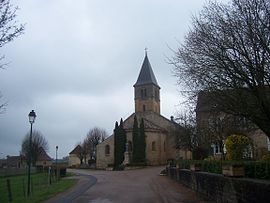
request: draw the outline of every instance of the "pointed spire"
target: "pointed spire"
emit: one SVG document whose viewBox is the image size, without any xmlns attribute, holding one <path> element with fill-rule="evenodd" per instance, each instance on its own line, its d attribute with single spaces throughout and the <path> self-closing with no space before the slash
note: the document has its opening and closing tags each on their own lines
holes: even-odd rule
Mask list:
<svg viewBox="0 0 270 203">
<path fill-rule="evenodd" d="M 147 52 L 148 48 L 146 46 L 145 48 L 145 56 L 147 56 Z"/>
<path fill-rule="evenodd" d="M 140 71 L 139 76 L 136 83 L 135 83 L 134 87 L 136 86 L 148 84 L 153 84 L 159 87 L 159 86 L 156 79 L 150 63 L 147 54 L 147 48 L 145 48 L 145 57 Z"/>
</svg>

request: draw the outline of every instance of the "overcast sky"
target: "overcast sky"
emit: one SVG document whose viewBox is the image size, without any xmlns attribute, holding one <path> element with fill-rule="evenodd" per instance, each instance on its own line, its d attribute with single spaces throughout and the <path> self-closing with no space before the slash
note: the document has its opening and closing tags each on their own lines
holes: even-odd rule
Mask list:
<svg viewBox="0 0 270 203">
<path fill-rule="evenodd" d="M 49 154 L 53 159 L 55 155 L 55 145 L 59 146 L 59 157 L 67 156 L 76 143 L 83 140 L 90 129 L 96 126 L 106 129 L 108 134 L 112 134 L 115 121 L 121 118 L 126 119 L 134 110 L 133 86 L 137 79 L 144 57 L 144 48 L 148 47 L 148 56 L 158 82 L 161 87 L 161 113 L 168 118 L 181 108 L 179 104 L 181 96 L 176 85 L 176 79 L 172 73 L 172 66 L 166 62 L 166 57 L 174 56 L 170 48 L 176 49 L 191 25 L 191 16 L 201 10 L 205 1 L 201 0 L 72 0 L 12 0 L 13 4 L 18 5 L 20 9 L 17 13 L 19 22 L 26 23 L 25 34 L 16 39 L 1 49 L 0 53 L 5 55 L 5 62 L 9 62 L 7 69 L 0 71 L 0 90 L 3 97 L 1 101 L 8 101 L 6 113 L 0 115 L 0 158 L 10 155 L 18 155 L 23 137 L 31 129 L 28 120 L 28 114 L 33 108 L 37 115 L 33 128 L 40 131 L 46 138 L 49 143 Z"/>
</svg>

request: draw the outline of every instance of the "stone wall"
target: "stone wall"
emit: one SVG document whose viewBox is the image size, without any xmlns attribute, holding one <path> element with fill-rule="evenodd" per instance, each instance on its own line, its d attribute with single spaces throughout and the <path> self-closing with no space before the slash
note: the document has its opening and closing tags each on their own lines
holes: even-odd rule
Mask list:
<svg viewBox="0 0 270 203">
<path fill-rule="evenodd" d="M 196 172 L 185 169 L 178 169 L 175 167 L 170 167 L 172 168 L 167 168 L 168 176 L 173 179 L 180 182 L 185 185 L 189 187 L 195 191 L 203 197 L 215 202 L 226 203 L 237 203 L 235 202 L 252 203 L 259 202 L 261 203 L 266 202 L 270 202 L 270 182 L 268 181 L 257 180 L 253 179 L 239 178 L 224 177 L 223 175 L 203 172 Z"/>
<path fill-rule="evenodd" d="M 68 160 L 69 166 L 76 166 L 81 164 L 79 157 L 75 154 L 69 154 L 69 162 Z"/>
<path fill-rule="evenodd" d="M 113 164 L 114 162 L 114 135 L 113 135 L 109 137 L 101 143 L 97 145 L 97 158 L 96 167 L 100 169 L 105 169 L 109 164 Z M 105 154 L 105 147 L 108 145 L 110 149 L 109 152 L 110 152 L 109 154 Z"/>
<path fill-rule="evenodd" d="M 166 164 L 166 160 L 167 160 L 166 156 L 166 152 L 164 149 L 164 144 L 166 137 L 166 135 L 162 133 L 152 132 L 146 132 L 146 158 L 149 166 L 150 165 L 161 165 Z M 153 147 L 152 144 L 155 143 L 155 149 L 151 148 Z"/>
<path fill-rule="evenodd" d="M 21 175 L 26 174 L 26 173 L 28 169 L 26 168 L 1 168 L 0 171 L 0 177 L 4 176 L 8 176 Z M 35 167 L 31 167 L 31 174 L 34 173 L 36 173 L 36 169 Z"/>
</svg>

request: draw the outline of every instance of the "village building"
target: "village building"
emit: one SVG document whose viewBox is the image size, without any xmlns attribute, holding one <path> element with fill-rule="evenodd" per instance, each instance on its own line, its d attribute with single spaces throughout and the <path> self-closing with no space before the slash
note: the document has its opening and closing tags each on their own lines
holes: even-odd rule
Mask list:
<svg viewBox="0 0 270 203">
<path fill-rule="evenodd" d="M 77 145 L 69 154 L 68 163 L 69 167 L 73 167 L 78 166 L 81 164 L 81 160 L 82 158 L 80 159 L 82 152 L 82 147 L 79 145 Z"/>
<path fill-rule="evenodd" d="M 159 165 L 166 164 L 167 160 L 176 158 L 191 159 L 191 151 L 177 150 L 175 143 L 176 143 L 175 132 L 176 128 L 182 128 L 178 124 L 173 121 L 173 119 L 168 119 L 161 115 L 160 110 L 160 86 L 159 86 L 148 58 L 147 53 L 146 53 L 138 78 L 134 86 L 135 112 L 131 114 L 128 118 L 124 120 L 123 125 L 126 132 L 127 138 L 128 151 L 132 154 L 133 143 L 132 142 L 132 132 L 134 120 L 135 114 L 139 124 L 143 118 L 146 138 L 146 160 L 148 165 Z M 114 163 L 114 135 L 112 135 L 101 143 L 97 145 L 96 152 L 97 157 L 96 164 L 96 168 L 105 168 L 109 165 Z"/>
<path fill-rule="evenodd" d="M 204 136 L 203 132 L 214 127 L 221 132 L 216 133 L 223 133 L 223 135 L 219 136 L 220 140 L 223 136 L 224 139 L 218 141 L 223 141 L 223 145 L 225 142 L 225 138 L 232 134 L 237 133 L 243 134 L 249 137 L 252 141 L 252 145 L 246 153 L 246 158 L 257 159 L 261 159 L 265 155 L 269 154 L 270 150 L 270 143 L 268 137 L 260 129 L 250 122 L 243 118 L 227 114 L 223 112 L 215 110 L 216 105 L 212 95 L 208 92 L 201 91 L 198 95 L 196 110 L 196 120 L 198 131 L 202 134 L 199 136 Z M 225 153 L 226 151 L 226 146 L 220 146 L 217 140 L 212 138 L 212 142 L 209 150 L 210 154 L 216 158 L 221 158 L 222 148 Z M 219 137 L 215 135 L 214 135 L 210 135 L 211 137 Z M 226 117 L 226 122 L 222 122 Z M 219 126 L 214 126 L 213 123 L 214 123 Z M 202 139 L 207 139 L 207 135 L 206 137 Z M 221 123 L 216 123 L 219 121 Z"/>
<path fill-rule="evenodd" d="M 40 147 L 39 152 L 39 153 L 36 163 L 36 167 L 42 168 L 46 168 L 52 166 L 53 159 L 50 157 L 42 147 Z"/>
</svg>

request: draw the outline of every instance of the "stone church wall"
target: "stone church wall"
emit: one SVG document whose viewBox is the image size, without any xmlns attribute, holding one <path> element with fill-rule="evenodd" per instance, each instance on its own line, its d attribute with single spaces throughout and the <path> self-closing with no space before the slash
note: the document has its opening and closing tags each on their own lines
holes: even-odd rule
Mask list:
<svg viewBox="0 0 270 203">
<path fill-rule="evenodd" d="M 108 165 L 109 164 L 113 164 L 114 162 L 114 136 L 112 135 L 104 141 L 98 145 L 97 146 L 97 158 L 96 167 L 100 169 L 105 169 Z M 110 150 L 108 151 L 111 153 L 107 154 L 105 153 L 106 145 L 109 145 Z"/>
<path fill-rule="evenodd" d="M 166 135 L 162 133 L 152 132 L 146 132 L 146 158 L 149 165 L 161 165 L 166 164 L 166 147 L 164 151 L 164 141 L 166 146 L 166 144 L 165 139 L 166 141 Z"/>
</svg>

